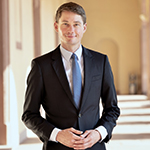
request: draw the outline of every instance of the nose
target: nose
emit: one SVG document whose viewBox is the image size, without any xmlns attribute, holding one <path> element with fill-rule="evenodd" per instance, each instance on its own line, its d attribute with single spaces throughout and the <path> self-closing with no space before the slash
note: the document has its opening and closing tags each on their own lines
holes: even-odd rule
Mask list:
<svg viewBox="0 0 150 150">
<path fill-rule="evenodd" d="M 72 25 L 71 24 L 68 28 L 68 32 L 72 33 L 73 31 L 74 33 L 74 26 Z"/>
</svg>

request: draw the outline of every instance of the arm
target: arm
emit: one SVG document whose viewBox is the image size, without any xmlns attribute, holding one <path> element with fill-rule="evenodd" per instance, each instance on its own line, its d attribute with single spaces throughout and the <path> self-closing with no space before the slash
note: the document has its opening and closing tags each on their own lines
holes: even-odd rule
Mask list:
<svg viewBox="0 0 150 150">
<path fill-rule="evenodd" d="M 25 96 L 24 111 L 22 117 L 22 119 L 26 126 L 30 129 L 43 141 L 48 141 L 51 133 L 54 128 L 54 126 L 48 122 L 48 121 L 41 117 L 39 110 L 42 103 L 42 99 L 44 98 L 44 87 L 43 82 L 41 69 L 39 65 L 36 61 L 33 61 L 32 64 L 32 68 L 28 77 L 27 82 L 27 88 Z"/>
<path fill-rule="evenodd" d="M 116 126 L 116 121 L 118 118 L 120 114 L 120 110 L 117 105 L 117 97 L 115 88 L 114 84 L 113 75 L 111 69 L 111 67 L 108 60 L 107 55 L 105 61 L 104 65 L 104 69 L 103 78 L 101 95 L 103 108 L 103 111 L 101 119 L 99 121 L 99 125 L 101 125 L 105 127 L 107 131 L 108 135 L 107 136 L 104 140 L 106 142 L 108 142 L 112 135 L 113 128 Z"/>
</svg>

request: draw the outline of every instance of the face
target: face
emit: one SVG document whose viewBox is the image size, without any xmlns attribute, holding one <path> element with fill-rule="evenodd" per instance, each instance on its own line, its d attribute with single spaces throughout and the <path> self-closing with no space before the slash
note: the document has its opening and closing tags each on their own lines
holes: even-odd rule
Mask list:
<svg viewBox="0 0 150 150">
<path fill-rule="evenodd" d="M 87 28 L 87 24 L 83 24 L 83 21 L 81 16 L 72 12 L 64 11 L 61 16 L 58 23 L 55 22 L 54 25 L 55 29 L 58 33 L 61 41 L 61 45 L 65 48 L 67 49 L 69 47 L 74 47 L 72 46 L 79 48 L 80 44 L 81 44 L 81 40 Z"/>
</svg>

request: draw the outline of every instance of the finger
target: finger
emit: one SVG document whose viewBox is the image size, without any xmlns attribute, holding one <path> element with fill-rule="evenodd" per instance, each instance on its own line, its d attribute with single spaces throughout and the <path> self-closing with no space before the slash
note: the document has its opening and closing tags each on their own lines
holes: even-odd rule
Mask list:
<svg viewBox="0 0 150 150">
<path fill-rule="evenodd" d="M 78 141 L 80 142 L 76 141 L 73 145 L 73 148 L 77 150 L 82 150 L 88 148 L 89 148 L 90 144 L 89 146 L 90 143 L 88 142 L 84 142 Z"/>
<path fill-rule="evenodd" d="M 69 128 L 71 129 L 69 130 L 75 134 L 80 135 L 84 132 L 82 131 L 80 131 L 73 128 Z"/>
<path fill-rule="evenodd" d="M 85 131 L 84 134 L 80 135 L 81 138 L 86 138 L 90 132 L 91 131 Z"/>
<path fill-rule="evenodd" d="M 58 132 L 56 139 L 57 141 L 64 145 L 68 147 L 73 148 L 73 145 L 76 140 L 81 140 L 81 137 L 75 134 L 71 131 L 73 129 L 68 128 L 70 129 L 65 129 Z"/>
<path fill-rule="evenodd" d="M 71 134 L 73 134 L 72 139 L 75 141 L 73 142 L 78 141 L 82 140 L 82 138 L 80 136 L 73 133 Z"/>
<path fill-rule="evenodd" d="M 74 143 L 76 144 L 74 145 L 85 145 L 90 142 L 91 139 L 90 134 L 86 134 L 88 135 L 84 137 L 86 138 L 84 138 L 80 136 L 82 138 L 80 140 L 76 140 Z"/>
<path fill-rule="evenodd" d="M 85 137 L 81 139 L 83 140 L 77 141 L 75 141 L 73 145 L 73 148 L 76 149 L 80 150 L 89 148 L 93 146 L 97 141 L 98 143 L 99 137 L 99 133 L 97 131 L 93 130 L 89 130 L 87 131 L 82 135 L 79 137 Z"/>
<path fill-rule="evenodd" d="M 79 141 L 75 141 L 73 146 L 75 150 L 76 149 L 79 149 L 80 150 L 92 147 L 93 144 L 91 134 L 90 135 L 91 131 L 86 131 L 84 134 L 85 138 L 81 138 L 83 139 Z"/>
</svg>

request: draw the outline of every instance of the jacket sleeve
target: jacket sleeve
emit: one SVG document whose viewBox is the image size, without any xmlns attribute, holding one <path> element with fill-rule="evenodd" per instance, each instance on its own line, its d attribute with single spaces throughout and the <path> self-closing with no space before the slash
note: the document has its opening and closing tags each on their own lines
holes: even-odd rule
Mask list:
<svg viewBox="0 0 150 150">
<path fill-rule="evenodd" d="M 44 85 L 42 76 L 42 72 L 39 64 L 34 59 L 32 62 L 32 68 L 29 74 L 27 81 L 27 87 L 25 97 L 24 109 L 23 111 L 22 120 L 28 128 L 32 130 L 41 140 L 41 141 L 46 142 L 48 141 L 51 133 L 54 128 L 55 127 L 51 124 L 45 119 L 41 117 L 40 112 L 40 107 L 42 103 L 42 99 L 44 99 Z"/>
<path fill-rule="evenodd" d="M 104 140 L 104 142 L 108 142 L 110 139 L 111 138 L 113 129 L 116 125 L 116 121 L 118 118 L 120 114 L 120 110 L 117 104 L 117 97 L 115 88 L 114 83 L 113 76 L 109 62 L 107 56 L 105 56 L 104 67 L 103 77 L 102 84 L 101 98 L 102 100 L 103 110 L 101 119 L 99 121 L 99 125 L 101 125 L 105 127 L 107 131 L 108 135 L 107 136 Z"/>
</svg>

